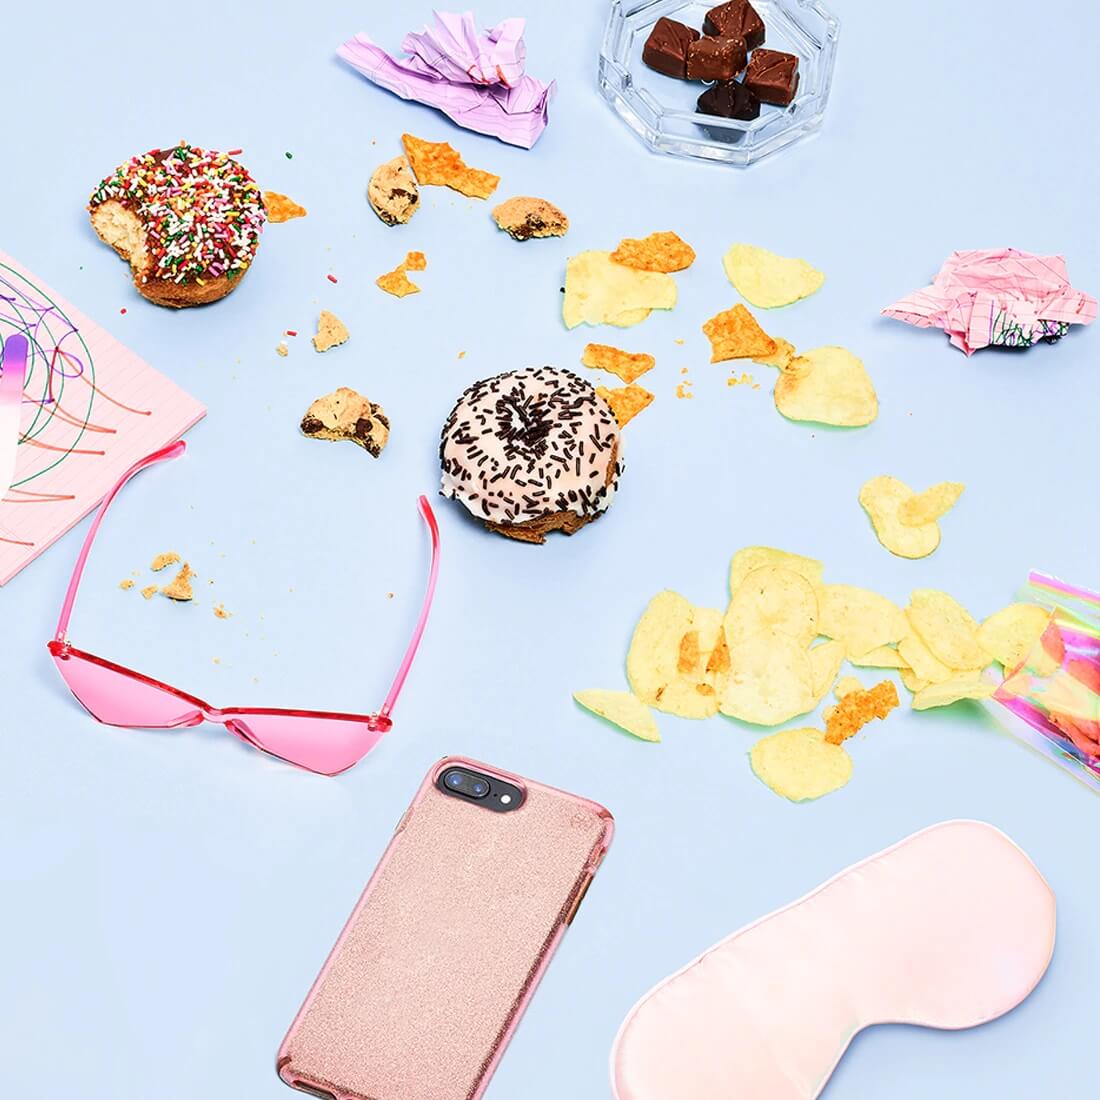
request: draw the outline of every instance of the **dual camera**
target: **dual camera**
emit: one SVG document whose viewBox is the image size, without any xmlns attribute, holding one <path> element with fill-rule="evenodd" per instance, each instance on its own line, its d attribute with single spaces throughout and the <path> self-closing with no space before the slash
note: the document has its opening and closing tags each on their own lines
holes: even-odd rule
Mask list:
<svg viewBox="0 0 1100 1100">
<path fill-rule="evenodd" d="M 496 812 L 507 812 L 517 810 L 524 800 L 523 791 L 515 785 L 499 778 L 483 774 L 462 766 L 455 765 L 444 768 L 437 781 L 437 787 L 445 793 L 485 807 Z"/>
</svg>

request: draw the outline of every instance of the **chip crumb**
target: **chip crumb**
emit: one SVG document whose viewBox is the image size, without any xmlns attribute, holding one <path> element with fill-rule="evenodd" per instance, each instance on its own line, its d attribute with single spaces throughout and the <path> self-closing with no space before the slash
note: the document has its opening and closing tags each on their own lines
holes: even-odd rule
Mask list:
<svg viewBox="0 0 1100 1100">
<path fill-rule="evenodd" d="M 740 376 L 732 375 L 727 379 L 727 386 L 732 387 L 739 385 L 753 385 L 753 388 L 760 388 L 754 384 L 754 377 L 746 372 L 742 372 Z"/>
<path fill-rule="evenodd" d="M 391 591 L 387 593 L 387 599 L 393 599 L 395 595 L 395 593 Z"/>
<path fill-rule="evenodd" d="M 900 704 L 894 681 L 884 680 L 870 689 L 850 691 L 841 697 L 827 719 L 825 739 L 829 744 L 839 745 L 856 734 L 872 720 L 886 718 L 891 711 Z"/>
<path fill-rule="evenodd" d="M 136 582 L 132 578 L 127 578 L 119 582 L 119 588 L 123 590 L 128 590 L 134 587 Z"/>
<path fill-rule="evenodd" d="M 147 600 L 152 598 L 158 591 L 158 586 L 154 584 L 145 587 L 141 589 L 142 596 Z"/>
<path fill-rule="evenodd" d="M 219 657 L 214 657 L 213 656 L 212 661 L 215 665 L 220 665 L 221 663 L 221 658 Z"/>
<path fill-rule="evenodd" d="M 286 357 L 289 351 L 287 343 L 284 341 L 280 341 L 276 346 L 276 353 L 282 357 Z"/>
<path fill-rule="evenodd" d="M 677 384 L 676 391 L 676 397 L 679 399 L 692 399 L 694 395 L 690 392 L 691 382 L 685 380 Z"/>
<path fill-rule="evenodd" d="M 655 357 L 646 353 L 632 353 L 611 345 L 594 343 L 589 343 L 584 348 L 581 359 L 583 365 L 592 369 L 604 370 L 616 375 L 629 385 L 655 366 Z"/>
<path fill-rule="evenodd" d="M 678 338 L 674 340 L 674 343 L 678 345 L 684 345 L 685 341 L 683 338 Z"/>
<path fill-rule="evenodd" d="M 463 350 L 458 353 L 457 357 L 459 360 L 463 359 L 466 355 L 466 351 Z"/>
<path fill-rule="evenodd" d="M 274 223 L 281 223 L 292 219 L 306 216 L 308 212 L 305 207 L 293 201 L 283 194 L 272 191 L 264 191 L 262 194 L 263 204 L 266 210 L 268 221 Z"/>
<path fill-rule="evenodd" d="M 316 352 L 324 352 L 347 341 L 350 335 L 348 330 L 341 320 L 328 310 L 322 310 L 319 315 L 317 331 L 312 340 Z"/>
<path fill-rule="evenodd" d="M 695 251 L 673 231 L 654 232 L 643 239 L 624 238 L 610 257 L 613 262 L 639 270 L 666 273 L 681 271 L 691 266 L 696 257 Z"/>
<path fill-rule="evenodd" d="M 193 592 L 191 580 L 195 575 L 187 562 L 184 562 L 176 576 L 168 585 L 161 588 L 161 594 L 170 599 L 180 602 L 190 601 L 193 597 Z"/>
<path fill-rule="evenodd" d="M 161 571 L 171 565 L 178 563 L 181 559 L 180 555 L 176 552 L 172 551 L 159 554 L 153 559 L 150 565 L 151 570 L 157 572 Z"/>
<path fill-rule="evenodd" d="M 223 604 L 219 603 L 214 606 L 213 612 L 216 617 L 223 620 L 231 617 L 232 613 L 226 610 Z"/>
<path fill-rule="evenodd" d="M 402 137 L 404 151 L 419 184 L 429 186 L 436 185 L 447 186 L 470 197 L 486 199 L 494 192 L 501 178 L 489 172 L 468 167 L 459 153 L 448 143 L 432 143 L 406 133 Z"/>
</svg>

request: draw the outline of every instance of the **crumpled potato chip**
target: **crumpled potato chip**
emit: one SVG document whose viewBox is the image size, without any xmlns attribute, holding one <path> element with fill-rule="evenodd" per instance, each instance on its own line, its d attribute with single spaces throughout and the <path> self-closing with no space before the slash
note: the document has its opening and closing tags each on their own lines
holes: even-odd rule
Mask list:
<svg viewBox="0 0 1100 1100">
<path fill-rule="evenodd" d="M 892 601 L 868 589 L 842 584 L 830 584 L 822 587 L 819 593 L 820 615 L 818 626 L 819 632 L 827 637 L 843 642 L 848 655 L 859 657 L 878 649 L 895 644 L 910 630 L 903 612 Z"/>
<path fill-rule="evenodd" d="M 688 718 L 705 718 L 714 715 L 729 672 L 729 659 L 721 624 L 722 614 L 715 609 L 696 607 L 679 594 L 666 589 L 653 598 L 636 626 L 627 657 L 627 675 L 632 691 L 641 701 L 664 711 Z"/>
<path fill-rule="evenodd" d="M 582 323 L 593 325 L 604 323 L 626 328 L 645 320 L 652 309 L 672 309 L 677 300 L 676 282 L 665 273 L 641 271 L 612 262 L 608 251 L 589 250 L 570 257 L 567 262 L 563 306 L 563 317 L 566 327 L 571 329 Z"/>
<path fill-rule="evenodd" d="M 767 335 L 744 305 L 739 303 L 731 309 L 720 312 L 703 324 L 702 329 L 712 346 L 711 363 L 720 362 L 732 359 L 774 355 L 778 350 L 778 344 Z"/>
<path fill-rule="evenodd" d="M 817 589 L 823 584 L 824 566 L 820 561 L 771 547 L 761 546 L 751 546 L 738 551 L 731 560 L 729 581 L 730 595 L 735 594 L 750 573 L 762 567 L 772 565 L 797 573 L 810 583 L 813 588 Z"/>
<path fill-rule="evenodd" d="M 996 691 L 995 685 L 976 676 L 975 675 L 954 677 L 945 681 L 930 684 L 915 692 L 912 704 L 914 710 L 922 710 L 945 706 L 964 699 L 981 699 L 991 697 Z"/>
<path fill-rule="evenodd" d="M 904 482 L 890 476 L 880 476 L 868 480 L 860 490 L 859 501 L 870 519 L 879 542 L 894 555 L 909 559 L 923 558 L 933 553 L 940 543 L 940 529 L 936 522 L 915 526 L 903 524 L 898 517 L 900 506 L 915 494 Z"/>
<path fill-rule="evenodd" d="M 962 605 L 945 592 L 932 589 L 917 589 L 912 592 L 906 615 L 913 629 L 935 657 L 950 669 L 965 670 L 982 668 L 989 663 L 988 655 L 978 643 L 978 625 Z"/>
<path fill-rule="evenodd" d="M 824 346 L 794 357 L 782 371 L 776 383 L 773 396 L 777 410 L 788 419 L 820 423 L 843 427 L 864 427 L 876 419 L 878 411 L 877 396 L 870 378 L 861 360 L 842 347 Z"/>
<path fill-rule="evenodd" d="M 760 364 L 776 367 L 782 370 L 789 366 L 797 353 L 794 345 L 779 337 L 770 337 L 776 346 L 776 350 L 769 354 L 753 356 L 753 361 Z"/>
<path fill-rule="evenodd" d="M 440 185 L 447 186 L 470 197 L 488 199 L 499 184 L 500 177 L 488 172 L 468 167 L 459 153 L 447 143 L 432 143 L 406 133 L 401 136 L 405 153 L 419 185 Z"/>
<path fill-rule="evenodd" d="M 843 787 L 850 779 L 853 761 L 843 747 L 826 742 L 824 733 L 811 727 L 781 731 L 763 738 L 750 750 L 750 763 L 755 774 L 774 792 L 794 802 L 816 799 Z"/>
<path fill-rule="evenodd" d="M 1024 662 L 1043 634 L 1051 618 L 1051 613 L 1037 604 L 1014 603 L 991 615 L 980 625 L 977 635 L 978 643 L 983 651 L 1002 664 L 1006 674 L 1014 671 Z"/>
<path fill-rule="evenodd" d="M 769 630 L 738 641 L 729 640 L 730 673 L 720 700 L 719 709 L 725 715 L 762 726 L 774 726 L 813 709 L 817 702 L 813 689 L 813 675 L 808 652 L 803 644 L 789 635 L 776 630 Z"/>
<path fill-rule="evenodd" d="M 649 742 L 657 742 L 661 740 L 659 729 L 649 708 L 630 692 L 595 689 L 574 692 L 574 698 L 579 704 L 598 716 L 607 720 L 636 737 Z"/>
<path fill-rule="evenodd" d="M 639 385 L 628 385 L 628 386 L 611 389 L 601 386 L 596 387 L 597 394 L 608 404 L 619 426 L 624 427 L 654 400 L 654 394 Z"/>
<path fill-rule="evenodd" d="M 740 642 L 764 631 L 778 631 L 796 639 L 805 647 L 817 636 L 818 603 L 815 589 L 803 576 L 779 566 L 769 565 L 755 570 L 748 575 L 731 598 L 724 620 L 726 636 L 731 645 Z"/>
<path fill-rule="evenodd" d="M 590 343 L 584 347 L 581 359 L 582 364 L 587 367 L 607 371 L 616 375 L 629 385 L 655 366 L 655 357 L 645 353 L 631 353 L 610 345 Z"/>
<path fill-rule="evenodd" d="M 917 634 L 911 633 L 901 640 L 898 646 L 898 652 L 909 667 L 917 679 L 932 683 L 946 682 L 955 676 L 955 671 L 938 660 Z"/>
<path fill-rule="evenodd" d="M 890 646 L 880 646 L 864 654 L 848 656 L 849 663 L 857 667 L 899 669 L 897 670 L 908 669 L 908 665 L 897 649 Z"/>
<path fill-rule="evenodd" d="M 836 683 L 833 690 L 835 699 L 840 702 L 846 696 L 856 691 L 863 691 L 864 689 L 862 682 L 854 676 L 846 676 L 840 678 Z"/>
<path fill-rule="evenodd" d="M 904 668 L 898 671 L 904 685 L 911 693 L 915 694 L 923 690 L 930 685 L 930 681 L 920 678 L 909 668 Z"/>
<path fill-rule="evenodd" d="M 654 232 L 643 239 L 626 238 L 621 241 L 615 251 L 611 253 L 611 259 L 616 263 L 640 270 L 667 273 L 680 271 L 690 267 L 696 257 L 695 251 L 674 232 Z"/>
<path fill-rule="evenodd" d="M 819 702 L 833 687 L 842 664 L 845 658 L 845 648 L 842 642 L 830 640 L 815 646 L 809 650 L 814 695 Z"/>
<path fill-rule="evenodd" d="M 839 745 L 852 737 L 871 721 L 885 719 L 891 711 L 899 706 L 899 699 L 894 682 L 885 680 L 866 690 L 861 689 L 847 693 L 827 714 L 825 739 L 829 744 Z"/>
<path fill-rule="evenodd" d="M 941 482 L 920 493 L 916 493 L 900 504 L 898 511 L 898 520 L 908 526 L 918 526 L 936 521 L 952 509 L 957 502 L 965 488 L 963 483 Z"/>
<path fill-rule="evenodd" d="M 746 244 L 734 244 L 723 257 L 723 266 L 730 281 L 742 296 L 754 305 L 763 308 L 773 308 L 787 305 L 814 294 L 824 283 L 826 275 L 801 259 L 783 257 L 766 249 Z"/>
<path fill-rule="evenodd" d="M 307 216 L 308 212 L 306 208 L 292 200 L 285 194 L 269 191 L 263 191 L 262 197 L 268 220 L 274 223 L 282 223 L 297 218 Z"/>
</svg>

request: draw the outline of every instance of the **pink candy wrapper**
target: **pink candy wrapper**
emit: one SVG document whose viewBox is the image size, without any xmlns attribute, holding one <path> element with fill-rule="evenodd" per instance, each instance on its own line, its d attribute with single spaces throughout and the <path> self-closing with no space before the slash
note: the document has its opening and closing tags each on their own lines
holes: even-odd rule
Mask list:
<svg viewBox="0 0 1100 1100">
<path fill-rule="evenodd" d="M 1015 736 L 1052 759 L 1100 794 L 1100 594 L 1067 584 L 1045 574 L 1033 572 L 1029 576 L 1028 594 L 1033 600 L 1051 609 L 1051 621 L 1024 663 L 1016 670 L 1005 669 L 1006 678 L 993 698 L 1005 709 L 997 708 L 1001 719 L 1009 712 L 1009 729 Z"/>
<path fill-rule="evenodd" d="M 553 82 L 547 85 L 525 74 L 524 19 L 507 19 L 480 35 L 471 12 L 461 14 L 435 12 L 433 25 L 422 32 L 409 32 L 401 42 L 407 57 L 397 60 L 361 33 L 339 47 L 337 55 L 371 81 L 408 100 L 416 101 L 439 109 L 461 127 L 525 148 L 532 147 L 546 127 L 548 103 L 556 88 Z"/>
<path fill-rule="evenodd" d="M 1065 335 L 1071 324 L 1090 324 L 1097 316 L 1097 299 L 1071 286 L 1063 256 L 1043 256 L 1010 249 L 956 251 L 948 258 L 930 286 L 911 294 L 883 310 L 883 314 L 918 327 L 940 327 L 948 334 L 951 343 L 968 355 L 987 346 L 1027 348 L 1040 339 L 1052 342 Z"/>
</svg>

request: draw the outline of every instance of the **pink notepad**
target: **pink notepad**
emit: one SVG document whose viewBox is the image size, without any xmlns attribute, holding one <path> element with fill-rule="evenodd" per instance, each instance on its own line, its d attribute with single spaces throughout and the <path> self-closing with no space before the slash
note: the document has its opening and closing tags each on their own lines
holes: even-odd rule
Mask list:
<svg viewBox="0 0 1100 1100">
<path fill-rule="evenodd" d="M 26 336 L 30 346 L 14 478 L 0 505 L 0 586 L 5 583 L 89 512 L 134 461 L 181 436 L 206 413 L 202 404 L 142 360 L 15 261 L 0 250 L 0 341 L 17 332 Z"/>
</svg>

